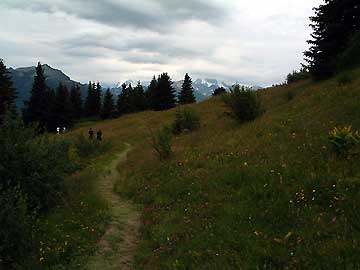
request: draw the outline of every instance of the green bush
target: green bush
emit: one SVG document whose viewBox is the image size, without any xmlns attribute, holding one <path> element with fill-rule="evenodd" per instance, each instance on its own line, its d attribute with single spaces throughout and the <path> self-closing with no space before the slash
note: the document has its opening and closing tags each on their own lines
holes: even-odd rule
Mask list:
<svg viewBox="0 0 360 270">
<path fill-rule="evenodd" d="M 154 134 L 152 134 L 152 146 L 154 150 L 158 156 L 158 158 L 162 161 L 170 158 L 172 154 L 171 144 L 172 138 L 172 134 L 171 129 L 167 125 L 159 130 Z"/>
<path fill-rule="evenodd" d="M 360 144 L 360 135 L 358 131 L 354 132 L 352 131 L 352 127 L 350 126 L 348 127 L 339 128 L 335 127 L 329 134 L 329 141 L 333 146 L 335 150 L 338 154 L 346 154 L 348 153 L 358 145 Z"/>
<path fill-rule="evenodd" d="M 286 81 L 288 84 L 303 80 L 308 79 L 310 78 L 310 74 L 307 70 L 303 69 L 300 69 L 300 71 L 296 71 L 296 70 L 291 73 L 288 74 L 287 77 Z"/>
<path fill-rule="evenodd" d="M 2 269 L 2 263 L 6 269 L 10 268 L 10 264 L 14 263 L 16 259 L 23 258 L 30 249 L 31 235 L 30 231 L 32 219 L 27 208 L 26 198 L 19 188 L 10 188 L 6 190 L 0 188 L 0 225 L 0 269 Z"/>
<path fill-rule="evenodd" d="M 340 74 L 339 74 L 336 79 L 339 86 L 343 86 L 351 83 L 352 82 L 352 78 L 350 74 L 348 72 L 344 72 Z"/>
<path fill-rule="evenodd" d="M 93 139 L 89 139 L 82 134 L 77 136 L 76 136 L 73 141 L 74 146 L 77 153 L 80 158 L 85 159 L 83 158 L 88 158 L 92 156 L 100 155 L 104 153 L 110 149 L 112 145 L 110 141 L 100 141 Z"/>
<path fill-rule="evenodd" d="M 236 118 L 240 122 L 244 122 L 253 120 L 258 117 L 262 113 L 261 108 L 261 104 L 258 97 L 257 92 L 249 88 L 241 87 L 238 85 L 236 85 L 231 89 L 229 94 L 223 96 L 223 99 L 226 105 L 230 108 L 232 116 Z"/>
<path fill-rule="evenodd" d="M 197 130 L 200 128 L 201 122 L 199 114 L 193 110 L 187 108 L 187 109 L 178 109 L 175 115 L 175 120 L 172 126 L 172 130 L 173 134 L 179 134 L 184 131 L 192 131 Z"/>
</svg>

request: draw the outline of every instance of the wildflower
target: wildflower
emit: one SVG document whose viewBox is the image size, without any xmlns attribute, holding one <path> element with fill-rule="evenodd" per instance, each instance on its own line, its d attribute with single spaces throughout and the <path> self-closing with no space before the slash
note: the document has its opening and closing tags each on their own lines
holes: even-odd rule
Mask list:
<svg viewBox="0 0 360 270">
<path fill-rule="evenodd" d="M 248 163 L 246 162 L 244 162 L 244 166 L 247 167 L 248 165 Z"/>
</svg>

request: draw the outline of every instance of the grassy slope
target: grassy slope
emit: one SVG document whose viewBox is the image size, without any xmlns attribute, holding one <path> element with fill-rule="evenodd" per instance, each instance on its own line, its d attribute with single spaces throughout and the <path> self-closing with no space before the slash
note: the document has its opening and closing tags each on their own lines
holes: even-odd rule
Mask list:
<svg viewBox="0 0 360 270">
<path fill-rule="evenodd" d="M 129 156 L 126 181 L 119 181 L 116 188 L 120 195 L 131 198 L 144 205 L 142 237 L 136 260 L 138 269 L 352 269 L 359 260 L 356 255 L 359 249 L 360 229 L 360 215 L 357 209 L 360 203 L 357 199 L 360 194 L 360 178 L 359 155 L 348 159 L 337 157 L 331 149 L 327 139 L 329 131 L 337 125 L 351 125 L 356 129 L 360 129 L 360 80 L 356 79 L 351 85 L 339 87 L 334 79 L 320 83 L 304 82 L 262 91 L 261 96 L 267 112 L 254 122 L 238 125 L 224 114 L 226 109 L 219 98 L 191 106 L 202 115 L 203 125 L 200 131 L 174 138 L 174 159 L 163 164 L 158 161 L 151 150 L 148 127 L 155 128 L 171 122 L 174 112 L 147 112 L 126 116 L 120 119 L 99 123 L 94 127 L 104 129 L 104 135 L 114 138 L 119 144 L 125 141 L 136 147 Z M 295 98 L 288 101 L 288 91 L 294 92 Z M 353 77 L 359 77 L 360 72 L 354 72 Z"/>
</svg>

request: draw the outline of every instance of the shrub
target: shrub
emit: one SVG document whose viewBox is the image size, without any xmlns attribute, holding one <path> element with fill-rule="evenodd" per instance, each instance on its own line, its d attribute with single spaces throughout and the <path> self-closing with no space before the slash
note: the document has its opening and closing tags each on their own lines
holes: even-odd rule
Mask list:
<svg viewBox="0 0 360 270">
<path fill-rule="evenodd" d="M 303 69 L 300 69 L 300 71 L 296 71 L 296 70 L 291 73 L 288 74 L 287 77 L 286 81 L 288 84 L 303 80 L 310 78 L 310 74 L 307 70 Z"/>
<path fill-rule="evenodd" d="M 100 141 L 93 139 L 92 140 L 86 137 L 82 134 L 77 136 L 76 136 L 73 142 L 76 151 L 80 158 L 85 159 L 91 157 L 89 156 L 94 156 L 99 155 L 104 153 L 110 149 L 112 145 L 110 141 Z"/>
<path fill-rule="evenodd" d="M 351 83 L 352 82 L 352 78 L 350 74 L 348 72 L 344 72 L 340 74 L 339 74 L 336 79 L 339 86 L 343 86 Z"/>
<path fill-rule="evenodd" d="M 171 143 L 172 139 L 172 135 L 171 128 L 165 126 L 154 134 L 152 134 L 152 146 L 156 153 L 157 153 L 159 160 L 165 160 L 170 158 L 172 154 Z"/>
<path fill-rule="evenodd" d="M 217 87 L 219 88 L 215 89 L 212 95 L 212 96 L 216 96 L 221 95 L 227 93 L 226 89 L 223 87 Z"/>
<path fill-rule="evenodd" d="M 178 109 L 175 115 L 175 120 L 172 126 L 172 133 L 175 134 L 179 134 L 184 131 L 186 130 L 191 131 L 198 130 L 200 127 L 201 122 L 199 114 L 193 110 L 189 109 L 182 109 L 184 110 Z"/>
<path fill-rule="evenodd" d="M 258 97 L 257 92 L 249 88 L 241 87 L 239 85 L 235 85 L 230 91 L 229 95 L 223 95 L 223 99 L 226 105 L 230 108 L 232 116 L 236 118 L 240 122 L 244 122 L 253 120 L 261 114 L 261 105 Z"/>
<path fill-rule="evenodd" d="M 31 218 L 28 211 L 25 197 L 19 188 L 10 188 L 6 190 L 0 188 L 0 225 L 0 269 L 7 269 L 11 267 L 4 264 L 11 264 L 20 258 L 24 258 L 30 247 L 29 239 L 31 236 L 30 232 Z M 3 264 L 5 268 L 1 268 Z"/>
<path fill-rule="evenodd" d="M 358 131 L 354 132 L 353 133 L 352 128 L 353 127 L 349 126 L 347 127 L 339 128 L 335 127 L 329 134 L 329 141 L 333 146 L 335 150 L 338 154 L 345 154 L 352 150 L 355 146 L 360 144 L 360 135 Z"/>
<path fill-rule="evenodd" d="M 286 94 L 286 97 L 288 101 L 290 101 L 294 99 L 295 98 L 295 94 L 294 91 L 289 90 Z"/>
</svg>

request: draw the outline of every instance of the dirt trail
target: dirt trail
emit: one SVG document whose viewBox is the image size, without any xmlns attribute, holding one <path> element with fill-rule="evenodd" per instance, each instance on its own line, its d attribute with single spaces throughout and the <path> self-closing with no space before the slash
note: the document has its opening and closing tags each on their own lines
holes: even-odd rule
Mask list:
<svg viewBox="0 0 360 270">
<path fill-rule="evenodd" d="M 98 252 L 92 257 L 90 259 L 85 269 L 90 270 L 128 270 L 133 269 L 133 259 L 138 240 L 140 223 L 140 214 L 133 205 L 128 202 L 121 199 L 114 191 L 114 185 L 117 179 L 121 177 L 116 167 L 120 162 L 126 162 L 127 154 L 130 150 L 130 146 L 127 144 L 127 149 L 117 156 L 117 157 L 109 166 L 106 170 L 106 173 L 99 183 L 99 191 L 109 204 L 110 212 L 112 220 L 103 237 L 99 242 Z"/>
</svg>

